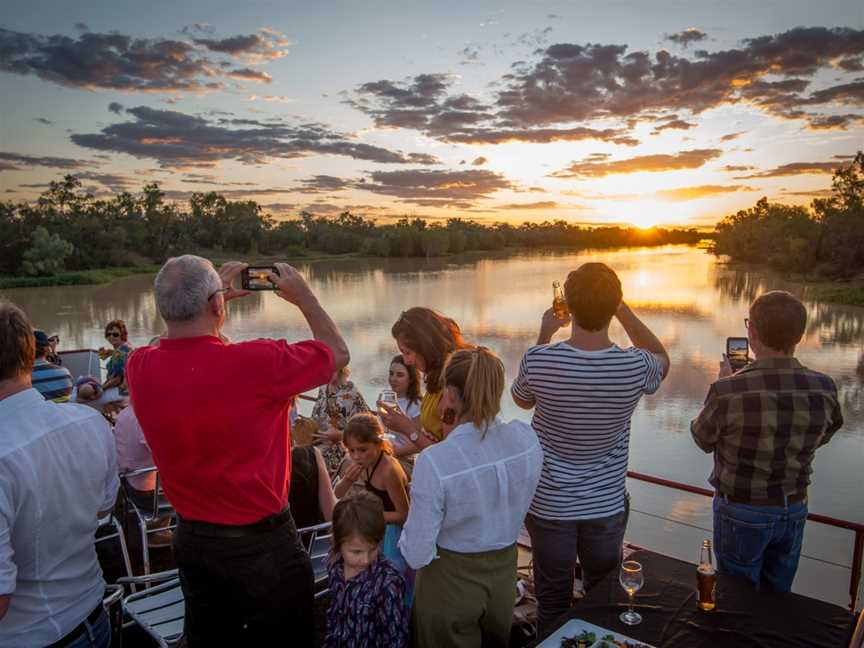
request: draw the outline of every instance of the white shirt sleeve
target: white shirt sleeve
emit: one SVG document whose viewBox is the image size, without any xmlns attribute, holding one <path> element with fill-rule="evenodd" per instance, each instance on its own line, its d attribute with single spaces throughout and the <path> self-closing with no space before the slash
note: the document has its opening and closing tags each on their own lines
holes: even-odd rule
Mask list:
<svg viewBox="0 0 864 648">
<path fill-rule="evenodd" d="M 444 517 L 444 496 L 442 484 L 433 463 L 427 453 L 420 453 L 417 458 L 412 478 L 411 491 L 411 504 L 408 517 L 404 525 L 399 542 L 399 548 L 407 563 L 415 570 L 424 567 L 437 557 L 437 540 Z"/>
<path fill-rule="evenodd" d="M 16 588 L 17 567 L 13 560 L 14 550 L 11 543 L 11 536 L 14 519 L 14 508 L 5 491 L 0 487 L 0 595 L 13 594 Z"/>
<path fill-rule="evenodd" d="M 103 501 L 99 509 L 100 512 L 109 510 L 113 508 L 117 497 L 120 486 L 117 456 L 115 438 L 108 423 L 102 419 L 102 428 L 100 431 L 103 435 L 105 446 L 107 470 L 103 495 Z"/>
</svg>

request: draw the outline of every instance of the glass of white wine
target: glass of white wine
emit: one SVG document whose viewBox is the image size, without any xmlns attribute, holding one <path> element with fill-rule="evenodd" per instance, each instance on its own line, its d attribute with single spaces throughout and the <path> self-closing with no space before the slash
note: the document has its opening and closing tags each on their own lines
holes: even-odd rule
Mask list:
<svg viewBox="0 0 864 648">
<path fill-rule="evenodd" d="M 641 563 L 634 561 L 624 561 L 621 565 L 619 579 L 621 585 L 628 594 L 629 600 L 629 609 L 620 615 L 620 620 L 627 625 L 636 625 L 642 622 L 642 616 L 633 610 L 633 598 L 636 592 L 641 589 L 644 583 L 644 578 Z"/>
<path fill-rule="evenodd" d="M 377 401 L 377 406 L 380 413 L 385 413 L 391 409 L 398 408 L 398 400 L 397 393 L 392 390 L 383 390 L 379 395 Z M 396 440 L 396 436 L 391 431 L 387 431 L 383 434 L 383 438 L 391 442 L 391 443 Z"/>
</svg>

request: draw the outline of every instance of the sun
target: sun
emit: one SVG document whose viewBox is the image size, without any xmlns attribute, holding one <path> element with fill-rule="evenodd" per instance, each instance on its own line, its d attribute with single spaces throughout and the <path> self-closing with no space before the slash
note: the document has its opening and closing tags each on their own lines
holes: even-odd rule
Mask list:
<svg viewBox="0 0 864 648">
<path fill-rule="evenodd" d="M 615 213 L 619 214 L 622 221 L 644 230 L 663 225 L 687 222 L 686 205 L 648 198 L 620 202 L 614 205 Z"/>
</svg>

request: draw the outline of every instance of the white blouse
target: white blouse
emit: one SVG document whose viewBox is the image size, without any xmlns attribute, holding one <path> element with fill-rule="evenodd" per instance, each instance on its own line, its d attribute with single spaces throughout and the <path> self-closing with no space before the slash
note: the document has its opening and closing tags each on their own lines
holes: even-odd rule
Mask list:
<svg viewBox="0 0 864 648">
<path fill-rule="evenodd" d="M 417 457 L 412 480 L 410 510 L 399 541 L 399 547 L 408 564 L 415 570 L 425 566 L 437 557 L 437 546 L 460 553 L 477 553 L 505 548 L 515 543 L 539 481 L 543 458 L 542 450 L 535 433 L 529 425 L 516 420 L 506 423 L 496 418 L 489 426 L 484 438 L 472 423 L 465 423 L 458 426 L 441 442 L 425 449 Z"/>
</svg>

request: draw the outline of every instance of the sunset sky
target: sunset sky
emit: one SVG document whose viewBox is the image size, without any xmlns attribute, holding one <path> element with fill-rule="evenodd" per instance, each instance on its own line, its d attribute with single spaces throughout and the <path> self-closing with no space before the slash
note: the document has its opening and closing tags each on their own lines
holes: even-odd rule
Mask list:
<svg viewBox="0 0 864 648">
<path fill-rule="evenodd" d="M 706 1 L 510 2 L 224 2 L 220 0 L 59 2 L 4 0 L 0 27 L 0 200 L 29 201 L 67 172 L 77 174 L 96 196 L 140 189 L 145 183 L 157 181 L 170 199 L 185 200 L 193 192 L 217 190 L 232 199 L 254 199 L 280 218 L 345 211 L 383 220 L 404 215 L 435 219 L 459 216 L 486 222 L 566 219 L 577 223 L 708 224 L 761 198 L 804 205 L 828 190 L 832 171 L 864 146 L 864 3 L 859 0 Z"/>
</svg>

